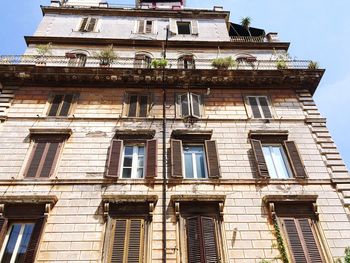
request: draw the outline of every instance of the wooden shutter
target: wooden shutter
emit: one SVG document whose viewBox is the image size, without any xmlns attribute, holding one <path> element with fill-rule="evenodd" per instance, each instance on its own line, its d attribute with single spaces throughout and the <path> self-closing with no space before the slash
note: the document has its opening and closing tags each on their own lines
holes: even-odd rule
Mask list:
<svg viewBox="0 0 350 263">
<path fill-rule="evenodd" d="M 189 95 L 188 93 L 186 93 L 179 96 L 180 98 L 181 115 L 182 117 L 186 117 L 190 116 L 190 108 Z"/>
<path fill-rule="evenodd" d="M 252 139 L 250 140 L 251 142 L 252 148 L 254 155 L 258 172 L 259 176 L 262 177 L 266 178 L 269 177 L 269 174 L 267 166 L 263 152 L 262 146 L 260 140 L 256 140 Z"/>
<path fill-rule="evenodd" d="M 90 18 L 86 29 L 87 32 L 91 32 L 94 31 L 94 30 L 97 20 L 96 18 Z"/>
<path fill-rule="evenodd" d="M 191 24 L 192 26 L 192 35 L 197 35 L 199 34 L 198 25 L 198 21 L 196 20 L 192 20 Z"/>
<path fill-rule="evenodd" d="M 200 95 L 195 94 L 191 93 L 190 95 L 191 99 L 191 116 L 195 117 L 200 118 Z"/>
<path fill-rule="evenodd" d="M 46 142 L 35 142 L 32 152 L 32 156 L 29 163 L 29 166 L 26 173 L 26 177 L 36 177 L 37 172 L 39 168 L 40 163 L 44 153 L 44 151 L 46 147 Z"/>
<path fill-rule="evenodd" d="M 258 97 L 259 101 L 264 117 L 265 118 L 272 118 L 272 117 L 268 103 L 267 98 L 265 97 Z"/>
<path fill-rule="evenodd" d="M 176 178 L 183 178 L 182 157 L 183 154 L 181 153 L 183 152 L 182 145 L 182 141 L 180 140 L 176 140 L 172 139 L 171 142 L 171 162 L 172 172 L 172 176 Z"/>
<path fill-rule="evenodd" d="M 119 177 L 120 160 L 122 155 L 123 145 L 123 141 L 119 140 L 112 140 L 112 141 L 109 152 L 108 164 L 108 168 L 106 177 L 117 178 Z"/>
<path fill-rule="evenodd" d="M 58 154 L 60 150 L 61 146 L 62 143 L 58 142 L 47 142 L 46 145 L 47 150 L 45 154 L 44 154 L 42 158 L 44 159 L 40 174 L 40 177 L 50 177 L 53 171 L 53 169 L 57 160 Z"/>
<path fill-rule="evenodd" d="M 4 240 L 7 233 L 8 227 L 8 220 L 6 218 L 2 217 L 0 217 L 0 246 L 2 246 L 3 240 Z"/>
<path fill-rule="evenodd" d="M 287 154 L 291 163 L 294 175 L 297 178 L 306 178 L 307 176 L 304 165 L 301 158 L 298 150 L 296 145 L 294 141 L 284 141 L 285 148 L 287 152 Z"/>
<path fill-rule="evenodd" d="M 85 30 L 85 28 L 89 19 L 88 17 L 84 17 L 82 20 L 79 31 L 84 32 Z"/>
<path fill-rule="evenodd" d="M 60 111 L 59 116 L 68 116 L 69 110 L 71 106 L 73 100 L 73 96 L 75 95 L 70 94 L 69 95 L 65 95 L 64 98 L 62 106 Z"/>
<path fill-rule="evenodd" d="M 148 96 L 139 96 L 140 101 L 139 102 L 139 117 L 147 117 L 148 113 Z"/>
<path fill-rule="evenodd" d="M 42 217 L 38 219 L 37 219 L 35 223 L 34 227 L 30 240 L 24 259 L 24 263 L 31 263 L 35 262 L 35 256 L 39 246 L 40 241 L 40 237 L 42 236 L 44 226 L 46 221 L 46 217 Z"/>
<path fill-rule="evenodd" d="M 176 35 L 177 33 L 177 23 L 175 19 L 169 19 L 169 29 L 170 33 Z"/>
<path fill-rule="evenodd" d="M 204 262 L 201 260 L 203 257 L 201 247 L 201 238 L 200 223 L 200 219 L 199 215 L 194 217 L 190 217 L 186 219 L 187 231 L 187 245 L 188 263 L 195 263 Z"/>
<path fill-rule="evenodd" d="M 300 239 L 297 227 L 295 223 L 295 219 L 283 219 L 283 223 L 288 237 L 290 248 L 291 251 L 294 259 L 294 262 L 299 263 L 307 263 L 307 262 L 306 258 L 301 239 Z"/>
<path fill-rule="evenodd" d="M 138 23 L 138 33 L 141 34 L 145 33 L 145 22 L 147 21 L 143 20 L 139 20 Z"/>
<path fill-rule="evenodd" d="M 248 97 L 249 104 L 251 108 L 253 115 L 254 118 L 262 118 L 260 111 L 258 106 L 257 99 L 256 97 Z"/>
<path fill-rule="evenodd" d="M 141 249 L 142 248 L 143 228 L 143 220 L 139 219 L 131 219 L 130 222 L 129 231 L 128 254 L 127 261 L 124 263 L 138 263 L 141 261 L 143 252 Z"/>
<path fill-rule="evenodd" d="M 124 261 L 124 251 L 125 251 L 124 247 L 126 242 L 126 228 L 127 220 L 125 219 L 119 219 L 115 221 L 115 225 L 114 234 L 111 257 L 111 263 L 123 263 Z"/>
<path fill-rule="evenodd" d="M 208 177 L 212 179 L 216 179 L 221 177 L 220 172 L 219 162 L 216 141 L 212 140 L 206 140 L 205 143 L 206 152 L 206 156 L 208 168 Z"/>
<path fill-rule="evenodd" d="M 58 110 L 63 99 L 63 95 L 54 95 L 52 100 L 50 109 L 48 115 L 49 116 L 57 116 Z"/>
<path fill-rule="evenodd" d="M 145 29 L 145 33 L 147 34 L 151 34 L 153 31 L 153 21 L 149 20 L 147 22 L 146 20 Z"/>
<path fill-rule="evenodd" d="M 146 159 L 147 157 L 146 164 L 146 178 L 152 178 L 157 176 L 157 140 L 155 139 L 153 140 L 148 140 L 146 144 Z"/>
<path fill-rule="evenodd" d="M 205 260 L 204 262 L 210 263 L 219 262 L 219 259 L 217 245 L 216 237 L 215 224 L 215 220 L 212 218 L 206 217 L 202 217 L 201 220 L 202 226 L 203 240 L 204 256 Z"/>
<path fill-rule="evenodd" d="M 128 116 L 131 117 L 136 117 L 137 112 L 137 108 L 138 96 L 136 95 L 132 95 L 130 96 L 129 107 L 129 112 Z"/>
<path fill-rule="evenodd" d="M 308 256 L 309 254 L 310 262 L 315 263 L 322 263 L 323 261 L 320 252 L 319 248 L 315 239 L 315 236 L 312 227 L 312 223 L 310 219 L 306 218 L 302 218 L 298 220 L 301 232 L 303 236 L 304 241 L 307 251 Z"/>
</svg>

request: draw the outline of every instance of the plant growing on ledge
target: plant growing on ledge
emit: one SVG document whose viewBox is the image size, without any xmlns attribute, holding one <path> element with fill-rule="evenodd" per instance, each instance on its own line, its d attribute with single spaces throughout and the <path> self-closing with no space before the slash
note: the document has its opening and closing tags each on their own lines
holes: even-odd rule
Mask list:
<svg viewBox="0 0 350 263">
<path fill-rule="evenodd" d="M 117 59 L 117 55 L 115 51 L 113 49 L 113 45 L 110 45 L 108 46 L 100 51 L 101 52 L 97 53 L 97 57 L 99 58 L 100 62 L 100 66 L 109 67 L 111 63 L 112 63 Z"/>
<path fill-rule="evenodd" d="M 249 17 L 244 17 L 246 18 L 242 18 L 241 21 L 241 26 L 245 28 L 249 34 L 250 37 L 251 35 L 251 33 L 249 29 L 251 24 L 251 18 Z"/>
<path fill-rule="evenodd" d="M 236 65 L 236 61 L 230 56 L 231 57 L 219 58 L 213 59 L 211 64 L 212 64 L 213 67 L 217 69 L 226 69 L 234 67 Z"/>
<path fill-rule="evenodd" d="M 318 62 L 312 61 L 310 61 L 308 65 L 308 69 L 313 69 L 311 70 L 319 69 L 319 65 Z"/>
<path fill-rule="evenodd" d="M 154 59 L 153 61 L 152 59 L 151 66 L 154 68 L 164 68 L 168 65 L 168 61 L 165 59 Z"/>
<path fill-rule="evenodd" d="M 36 47 L 36 51 L 39 55 L 37 57 L 36 65 L 40 66 L 44 66 L 46 65 L 46 61 L 45 57 L 52 55 L 51 48 L 52 50 L 52 44 L 51 42 L 47 44 L 37 45 Z"/>
</svg>

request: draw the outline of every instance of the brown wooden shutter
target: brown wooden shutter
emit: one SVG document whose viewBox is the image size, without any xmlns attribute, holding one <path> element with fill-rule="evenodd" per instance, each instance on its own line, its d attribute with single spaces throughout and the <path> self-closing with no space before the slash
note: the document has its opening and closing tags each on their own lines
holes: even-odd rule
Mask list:
<svg viewBox="0 0 350 263">
<path fill-rule="evenodd" d="M 142 248 L 143 228 L 143 220 L 139 219 L 131 219 L 130 222 L 129 231 L 128 254 L 127 263 L 138 263 L 141 261 L 142 255 L 143 254 L 141 248 Z"/>
<path fill-rule="evenodd" d="M 267 166 L 263 152 L 262 145 L 260 140 L 256 140 L 252 139 L 250 140 L 251 142 L 252 148 L 254 155 L 256 163 L 259 176 L 262 177 L 266 178 L 269 177 L 269 174 Z"/>
<path fill-rule="evenodd" d="M 194 217 L 190 217 L 186 219 L 187 231 L 187 247 L 188 259 L 188 263 L 196 263 L 203 262 L 201 259 L 203 258 L 201 246 L 201 238 L 200 223 L 200 219 L 199 215 Z"/>
<path fill-rule="evenodd" d="M 300 218 L 302 219 L 298 219 L 298 220 L 300 227 L 301 232 L 303 236 L 304 242 L 306 246 L 307 250 L 307 254 L 309 255 L 310 261 L 310 262 L 315 263 L 321 263 L 323 262 L 318 245 L 317 244 L 311 225 L 312 223 L 310 219 L 306 218 Z"/>
<path fill-rule="evenodd" d="M 63 95 L 54 95 L 54 96 L 51 103 L 51 107 L 49 111 L 48 116 L 57 116 L 58 110 L 61 103 L 63 99 Z"/>
<path fill-rule="evenodd" d="M 62 106 L 60 111 L 59 116 L 68 116 L 69 110 L 71 106 L 73 99 L 73 95 L 69 94 L 70 95 L 65 95 L 64 98 Z"/>
<path fill-rule="evenodd" d="M 57 160 L 58 154 L 61 147 L 62 143 L 58 142 L 50 142 L 46 143 L 46 148 L 48 148 L 46 154 L 41 158 L 44 158 L 44 162 L 42 168 L 41 167 L 40 177 L 50 177 L 51 173 L 52 174 L 55 164 Z"/>
<path fill-rule="evenodd" d="M 253 115 L 254 118 L 260 118 L 262 117 L 258 106 L 257 99 L 256 97 L 248 97 L 249 104 L 251 107 L 251 108 Z"/>
<path fill-rule="evenodd" d="M 195 117 L 200 118 L 200 96 L 196 94 L 191 93 L 190 95 L 191 99 L 191 116 Z"/>
<path fill-rule="evenodd" d="M 147 117 L 148 111 L 148 96 L 139 96 L 140 101 L 139 104 L 139 117 Z"/>
<path fill-rule="evenodd" d="M 201 220 L 202 226 L 203 240 L 203 244 L 204 252 L 205 262 L 209 263 L 212 262 L 219 262 L 219 259 L 217 245 L 215 227 L 215 220 L 212 218 L 206 217 L 202 217 Z"/>
<path fill-rule="evenodd" d="M 118 219 L 117 221 L 116 219 L 114 234 L 112 249 L 111 262 L 112 263 L 123 263 L 124 261 L 124 257 L 126 233 L 126 228 L 127 220 L 123 219 Z"/>
<path fill-rule="evenodd" d="M 37 219 L 35 223 L 34 227 L 30 240 L 24 259 L 24 263 L 34 263 L 35 261 L 35 256 L 39 246 L 40 241 L 40 237 L 42 236 L 44 226 L 46 221 L 46 217 L 42 217 L 38 219 Z"/>
<path fill-rule="evenodd" d="M 148 140 L 146 144 L 146 158 L 147 156 L 146 165 L 146 178 L 152 178 L 157 176 L 157 140 L 155 139 L 153 140 Z"/>
<path fill-rule="evenodd" d="M 181 115 L 182 117 L 186 117 L 190 116 L 190 111 L 188 93 L 181 95 L 180 96 L 180 101 L 181 111 Z"/>
<path fill-rule="evenodd" d="M 295 219 L 286 219 L 288 218 L 282 220 L 287 234 L 290 246 L 290 249 L 292 253 L 294 260 L 294 262 L 299 263 L 303 263 L 303 262 L 307 263 L 306 257 L 304 251 L 301 239 L 300 239 L 296 224 L 295 223 Z"/>
<path fill-rule="evenodd" d="M 43 154 L 46 147 L 46 143 L 44 142 L 35 142 L 32 152 L 33 152 L 32 155 L 27 172 L 26 173 L 26 177 L 36 177 Z"/>
<path fill-rule="evenodd" d="M 304 165 L 301 158 L 298 150 L 296 145 L 294 141 L 285 141 L 284 143 L 289 159 L 290 160 L 294 175 L 297 178 L 306 178 L 307 176 Z"/>
<path fill-rule="evenodd" d="M 80 31 L 84 32 L 85 30 L 85 28 L 89 18 L 88 17 L 84 17 L 82 20 L 82 21 L 79 31 Z"/>
<path fill-rule="evenodd" d="M 142 34 L 140 33 L 145 33 L 144 28 L 145 30 L 145 20 L 139 20 L 138 31 L 138 33 Z"/>
<path fill-rule="evenodd" d="M 121 140 L 112 140 L 112 142 L 109 153 L 108 165 L 108 169 L 106 177 L 117 178 L 119 177 L 119 173 L 120 161 L 122 155 L 123 147 L 123 141 Z"/>
<path fill-rule="evenodd" d="M 0 217 L 0 245 L 1 247 L 7 233 L 8 227 L 8 220 L 6 218 L 2 217 Z"/>
<path fill-rule="evenodd" d="M 153 25 L 153 21 L 149 20 L 145 22 L 147 23 L 146 24 L 145 33 L 147 34 L 151 34 L 152 32 Z"/>
<path fill-rule="evenodd" d="M 97 20 L 96 18 L 90 18 L 88 26 L 86 30 L 88 32 L 92 32 L 94 30 Z"/>
<path fill-rule="evenodd" d="M 183 153 L 182 145 L 182 141 L 180 140 L 176 140 L 172 139 L 171 142 L 171 162 L 172 172 L 172 176 L 176 178 L 183 178 L 182 159 L 182 151 Z"/>
<path fill-rule="evenodd" d="M 208 167 L 208 177 L 212 179 L 216 179 L 221 177 L 219 163 L 217 147 L 216 142 L 215 140 L 207 140 L 205 141 L 206 155 Z"/>
<path fill-rule="evenodd" d="M 131 117 L 136 117 L 137 112 L 137 108 L 138 96 L 136 95 L 132 95 L 130 96 L 129 107 L 129 112 L 128 116 Z"/>
<path fill-rule="evenodd" d="M 272 118 L 272 117 L 268 103 L 267 98 L 265 97 L 259 97 L 259 102 L 263 112 L 264 116 L 264 118 Z"/>
</svg>

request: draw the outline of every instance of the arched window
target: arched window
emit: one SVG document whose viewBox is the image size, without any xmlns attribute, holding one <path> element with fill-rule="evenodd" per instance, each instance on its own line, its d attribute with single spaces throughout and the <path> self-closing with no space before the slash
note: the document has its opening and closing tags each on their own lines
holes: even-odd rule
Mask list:
<svg viewBox="0 0 350 263">
<path fill-rule="evenodd" d="M 134 60 L 134 67 L 137 68 L 150 68 L 151 66 L 152 59 L 150 55 L 142 53 L 138 53 L 140 54 L 136 54 Z"/>
<path fill-rule="evenodd" d="M 178 68 L 181 69 L 195 69 L 195 60 L 193 55 L 184 55 L 178 58 Z"/>
<path fill-rule="evenodd" d="M 69 58 L 68 65 L 70 67 L 84 67 L 86 63 L 87 57 L 88 56 L 84 53 L 78 52 L 73 52 L 75 51 L 67 53 L 66 52 L 66 57 Z"/>
</svg>

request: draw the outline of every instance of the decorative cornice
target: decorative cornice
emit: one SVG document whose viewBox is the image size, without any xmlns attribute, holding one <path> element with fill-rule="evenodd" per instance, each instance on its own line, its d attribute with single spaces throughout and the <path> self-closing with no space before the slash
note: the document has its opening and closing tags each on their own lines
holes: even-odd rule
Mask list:
<svg viewBox="0 0 350 263">
<path fill-rule="evenodd" d="M 44 128 L 31 128 L 29 129 L 30 135 L 42 135 L 46 134 L 53 135 L 66 135 L 70 136 L 72 133 L 72 129 L 70 128 L 46 128 L 42 127 Z"/>
</svg>

